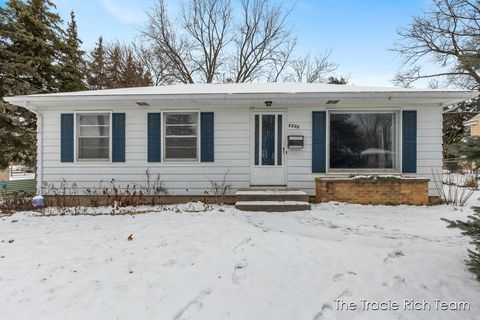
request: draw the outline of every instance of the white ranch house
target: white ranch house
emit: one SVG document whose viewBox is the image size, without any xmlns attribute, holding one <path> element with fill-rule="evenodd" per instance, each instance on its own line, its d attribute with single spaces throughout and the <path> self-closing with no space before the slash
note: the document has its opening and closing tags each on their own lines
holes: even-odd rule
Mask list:
<svg viewBox="0 0 480 320">
<path fill-rule="evenodd" d="M 251 188 L 257 186 L 303 190 L 311 196 L 315 195 L 315 177 L 337 177 L 364 174 L 382 174 L 429 178 L 429 196 L 438 196 L 431 173 L 442 168 L 442 107 L 474 98 L 478 92 L 451 90 L 434 90 L 295 83 L 246 83 L 242 84 L 195 84 L 117 89 L 22 96 L 3 98 L 8 102 L 28 109 L 38 115 L 38 159 L 37 180 L 38 192 L 42 194 L 42 182 L 58 184 L 64 179 L 70 183 L 76 183 L 81 190 L 98 187 L 101 181 L 107 182 L 113 179 L 121 187 L 143 183 L 147 167 L 154 174 L 159 173 L 170 195 L 203 195 L 211 190 L 211 182 L 225 179 L 236 189 Z"/>
</svg>

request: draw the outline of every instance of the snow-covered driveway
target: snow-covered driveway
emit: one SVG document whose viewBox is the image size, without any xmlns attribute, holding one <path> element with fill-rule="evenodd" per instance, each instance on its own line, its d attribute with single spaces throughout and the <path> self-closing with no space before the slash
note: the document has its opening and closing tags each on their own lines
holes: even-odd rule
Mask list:
<svg viewBox="0 0 480 320">
<path fill-rule="evenodd" d="M 440 217 L 462 218 L 471 213 L 470 209 L 453 210 L 450 206 L 422 207 L 408 207 L 362 206 L 328 203 L 313 206 L 312 212 L 279 213 L 258 213 L 238 211 L 231 207 L 219 207 L 207 212 L 190 213 L 173 211 L 121 216 L 71 216 L 37 217 L 32 214 L 20 214 L 0 219 L 0 319 L 209 319 L 316 319 L 480 319 L 480 286 L 466 269 L 464 262 L 468 240 L 455 229 L 448 229 Z M 470 311 L 437 311 L 436 299 L 444 302 L 469 303 Z M 374 302 L 386 302 L 382 306 L 392 309 L 392 303 L 399 303 L 399 310 L 386 311 L 374 310 Z M 413 299 L 417 308 L 426 310 L 405 310 L 405 299 Z M 357 310 L 345 311 L 345 305 L 357 304 Z M 336 310 L 343 303 L 344 311 Z M 127 240 L 131 233 L 134 240 Z"/>
</svg>

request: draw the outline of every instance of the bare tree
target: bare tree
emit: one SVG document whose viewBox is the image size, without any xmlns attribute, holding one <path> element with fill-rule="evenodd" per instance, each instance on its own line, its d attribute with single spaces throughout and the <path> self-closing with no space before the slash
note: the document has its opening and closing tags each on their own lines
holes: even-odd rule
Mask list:
<svg viewBox="0 0 480 320">
<path fill-rule="evenodd" d="M 286 21 L 291 11 L 286 9 L 281 5 L 268 0 L 242 0 L 238 7 L 234 6 L 230 0 L 182 0 L 180 15 L 173 21 L 168 15 L 164 0 L 158 0 L 155 6 L 147 12 L 148 21 L 141 33 L 143 39 L 147 40 L 150 54 L 161 56 L 168 74 L 178 82 L 188 83 L 201 82 L 219 82 L 229 80 L 233 82 L 245 82 L 257 80 L 261 78 L 268 81 L 278 81 L 288 65 L 296 40 Z M 240 15 L 233 16 L 233 9 L 239 9 Z"/>
<path fill-rule="evenodd" d="M 271 3 L 267 0 L 241 0 L 242 16 L 242 22 L 235 29 L 234 41 L 236 50 L 235 55 L 234 76 L 235 82 L 245 82 L 252 81 L 262 76 L 266 65 L 277 63 L 286 56 L 289 57 L 292 49 L 291 45 L 297 43 L 294 39 L 292 29 L 288 26 L 286 21 L 292 10 L 285 11 L 280 4 Z"/>
<path fill-rule="evenodd" d="M 232 12 L 232 8 L 230 0 L 192 0 L 182 3 L 182 12 L 181 16 L 184 28 L 187 32 L 193 44 L 194 53 L 191 56 L 195 68 L 201 71 L 204 82 L 208 83 L 212 83 L 217 75 L 223 61 L 222 57 L 224 47 L 231 41 L 228 34 L 231 22 Z"/>
<path fill-rule="evenodd" d="M 168 65 L 177 80 L 184 83 L 194 83 L 193 76 L 196 70 L 193 68 L 193 64 L 191 60 L 191 53 L 193 45 L 188 38 L 173 29 L 172 24 L 168 17 L 165 5 L 164 0 L 159 0 L 152 9 L 147 12 L 148 20 L 145 29 L 140 32 L 146 39 L 150 41 L 153 51 L 165 57 Z"/>
<path fill-rule="evenodd" d="M 291 56 L 293 51 L 296 46 L 297 42 L 297 38 L 292 38 L 287 42 L 286 41 L 285 46 L 276 52 L 272 58 L 270 70 L 267 77 L 267 82 L 275 82 L 289 80 L 288 72 L 291 62 Z"/>
<path fill-rule="evenodd" d="M 312 59 L 310 55 L 307 55 L 303 57 L 296 59 L 291 62 L 291 80 L 297 82 L 318 83 L 322 83 L 327 82 L 328 78 L 331 74 L 337 70 L 338 66 L 337 64 L 330 61 L 331 50 L 330 50 L 316 56 Z"/>
<path fill-rule="evenodd" d="M 132 48 L 135 53 L 136 58 L 138 62 L 142 65 L 146 72 L 150 75 L 153 85 L 157 86 L 162 85 L 167 85 L 175 83 L 177 80 L 165 57 L 163 52 L 159 51 L 154 47 L 146 46 L 142 41 L 132 42 Z"/>
<path fill-rule="evenodd" d="M 164 0 L 158 0 L 155 6 L 147 12 L 148 20 L 146 27 L 140 32 L 150 44 L 150 52 L 162 57 L 166 63 L 166 67 L 171 69 L 170 73 L 178 82 L 191 83 L 198 81 L 210 83 L 214 81 L 219 71 L 223 57 L 223 50 L 229 42 L 229 30 L 231 22 L 232 7 L 229 0 L 191 0 L 182 2 L 180 15 L 173 24 L 168 16 Z M 179 26 L 174 30 L 173 25 Z"/>
<path fill-rule="evenodd" d="M 432 8 L 418 16 L 414 17 L 413 21 L 409 27 L 399 31 L 400 41 L 394 45 L 393 50 L 399 53 L 403 59 L 404 66 L 410 66 L 408 70 L 398 73 L 394 80 L 395 83 L 407 87 L 419 79 L 445 78 L 449 82 L 461 87 L 472 89 L 480 89 L 480 68 L 478 61 L 480 54 L 480 2 L 476 0 L 432 0 Z M 444 70 L 434 73 L 423 73 L 421 65 L 426 61 L 430 61 Z"/>
</svg>

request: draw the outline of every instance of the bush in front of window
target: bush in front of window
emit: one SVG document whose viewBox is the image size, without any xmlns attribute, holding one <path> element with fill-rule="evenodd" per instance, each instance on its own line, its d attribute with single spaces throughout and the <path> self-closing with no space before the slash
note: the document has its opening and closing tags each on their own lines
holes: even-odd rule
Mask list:
<svg viewBox="0 0 480 320">
<path fill-rule="evenodd" d="M 397 176 L 387 176 L 375 175 L 363 176 L 351 175 L 350 178 L 352 178 L 352 181 L 358 183 L 379 183 L 398 182 L 400 181 L 404 178 Z"/>
</svg>

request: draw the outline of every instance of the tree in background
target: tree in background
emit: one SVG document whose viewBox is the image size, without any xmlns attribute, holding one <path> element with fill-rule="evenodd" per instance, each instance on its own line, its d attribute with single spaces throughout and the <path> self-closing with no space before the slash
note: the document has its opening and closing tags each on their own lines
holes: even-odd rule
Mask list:
<svg viewBox="0 0 480 320">
<path fill-rule="evenodd" d="M 168 60 L 162 52 L 153 50 L 141 40 L 133 41 L 131 46 L 139 65 L 143 66 L 143 68 L 151 81 L 152 85 L 156 86 L 163 85 L 169 85 L 177 82 L 176 77 L 173 70 L 169 66 Z"/>
<path fill-rule="evenodd" d="M 344 85 L 348 83 L 348 78 L 342 76 L 338 77 L 330 76 L 327 81 L 328 84 L 331 84 Z"/>
<path fill-rule="evenodd" d="M 135 87 L 148 86 L 153 84 L 150 72 L 154 70 L 143 65 L 142 57 L 134 45 L 122 44 L 119 42 L 104 43 L 100 36 L 94 49 L 90 52 L 88 61 L 86 63 L 88 72 L 87 75 L 87 84 L 89 89 L 104 89 L 130 87 Z"/>
<path fill-rule="evenodd" d="M 111 44 L 107 46 L 106 74 L 107 84 L 107 88 L 120 88 L 122 81 L 122 67 L 123 63 L 122 58 L 122 52 L 121 47 L 118 43 L 116 44 Z"/>
<path fill-rule="evenodd" d="M 106 55 L 102 37 L 100 36 L 94 48 L 90 53 L 87 62 L 87 69 L 86 73 L 87 83 L 89 88 L 94 90 L 103 89 L 107 88 L 107 82 L 106 59 Z"/>
<path fill-rule="evenodd" d="M 458 155 L 451 152 L 451 146 L 457 144 L 463 139 L 469 136 L 468 132 L 467 127 L 464 126 L 464 122 L 470 119 L 478 113 L 474 111 L 468 111 L 468 108 L 467 111 L 457 111 L 447 112 L 443 114 L 443 158 L 446 160 L 447 168 L 455 171 L 458 164 L 455 160 L 458 156 Z"/>
<path fill-rule="evenodd" d="M 151 79 L 148 73 L 144 71 L 139 61 L 136 60 L 133 50 L 130 48 L 126 53 L 126 57 L 123 62 L 122 68 L 122 72 L 123 76 L 120 83 L 121 87 L 136 87 L 147 86 L 151 85 Z"/>
<path fill-rule="evenodd" d="M 78 35 L 77 24 L 73 10 L 70 14 L 70 18 L 64 38 L 64 45 L 61 51 L 60 59 L 59 63 L 60 73 L 59 91 L 63 91 L 63 92 L 84 90 L 86 88 L 85 83 L 85 63 L 84 56 L 85 52 L 81 48 L 82 43 Z"/>
<path fill-rule="evenodd" d="M 291 63 L 290 70 L 291 68 L 289 80 L 296 82 L 317 83 L 323 83 L 327 82 L 332 73 L 335 72 L 338 67 L 338 65 L 330 61 L 330 57 L 331 51 L 316 56 L 312 59 L 310 55 L 306 55 L 305 57 L 295 59 Z"/>
<path fill-rule="evenodd" d="M 480 5 L 479 1 L 463 0 L 432 0 L 431 8 L 420 15 L 414 17 L 409 27 L 399 31 L 400 41 L 394 45 L 393 50 L 399 53 L 403 60 L 404 65 L 407 69 L 398 73 L 393 82 L 404 87 L 410 87 L 416 81 L 423 79 L 429 79 L 431 88 L 437 88 L 442 85 L 447 86 L 452 85 L 461 88 L 473 90 L 480 90 L 480 65 L 479 61 L 480 33 Z M 444 110 L 443 129 L 444 159 L 456 157 L 450 152 L 450 145 L 458 142 L 467 135 L 462 123 L 480 111 L 480 99 L 475 99 Z M 423 72 L 422 65 L 426 62 L 431 62 L 440 68 L 441 72 L 429 73 Z"/>
<path fill-rule="evenodd" d="M 405 66 L 411 69 L 398 73 L 395 79 L 396 83 L 407 87 L 419 79 L 442 79 L 459 87 L 478 90 L 480 86 L 480 71 L 476 58 L 478 58 L 480 42 L 480 5 L 478 1 L 466 0 L 432 0 L 432 5 L 430 9 L 415 17 L 409 27 L 399 31 L 400 41 L 394 45 L 393 50 L 399 53 L 403 60 Z M 432 62 L 444 70 L 434 73 L 423 73 L 421 65 L 426 61 Z"/>
<path fill-rule="evenodd" d="M 229 0 L 181 0 L 181 10 L 178 17 L 172 18 L 168 13 L 164 0 L 158 0 L 155 6 L 147 12 L 148 20 L 140 35 L 145 43 L 139 47 L 144 65 L 159 67 L 160 72 L 151 72 L 156 83 L 201 83 L 224 82 L 281 81 L 326 82 L 329 74 L 336 70 L 336 64 L 329 62 L 329 54 L 320 55 L 312 59 L 308 56 L 294 59 L 292 56 L 297 40 L 292 28 L 286 21 L 292 11 L 273 0 L 244 0 L 233 3 Z"/>
<path fill-rule="evenodd" d="M 465 137 L 460 141 L 449 146 L 449 153 L 463 160 L 468 162 L 473 163 L 473 166 L 475 174 L 475 183 L 478 178 L 478 171 L 480 168 L 480 137 Z"/>
<path fill-rule="evenodd" d="M 50 0 L 30 0 L 26 1 L 10 0 L 0 10 L 0 98 L 5 96 L 52 92 L 58 91 L 60 82 L 58 60 L 62 45 L 61 18 L 54 12 L 55 6 Z M 36 119 L 35 115 L 25 109 L 10 105 L 0 100 L 0 168 L 6 168 L 12 163 L 20 163 L 30 165 L 35 164 Z"/>
</svg>

